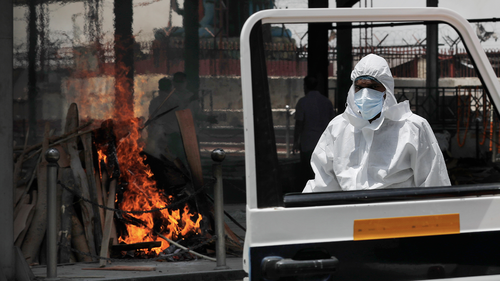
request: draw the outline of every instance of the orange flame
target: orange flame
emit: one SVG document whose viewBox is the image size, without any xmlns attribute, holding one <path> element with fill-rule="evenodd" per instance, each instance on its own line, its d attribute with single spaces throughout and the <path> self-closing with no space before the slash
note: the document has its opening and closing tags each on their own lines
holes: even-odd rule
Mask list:
<svg viewBox="0 0 500 281">
<path fill-rule="evenodd" d="M 163 208 L 171 204 L 174 200 L 173 196 L 168 197 L 159 191 L 153 178 L 153 174 L 149 166 L 143 163 L 144 158 L 139 155 L 144 145 L 140 140 L 141 135 L 139 130 L 140 124 L 139 119 L 129 119 L 127 125 L 115 126 L 115 132 L 117 136 L 125 136 L 117 144 L 117 151 L 118 161 L 120 168 L 120 180 L 128 182 L 126 190 L 123 194 L 123 200 L 119 205 L 119 209 L 130 211 L 142 211 Z M 157 236 L 153 229 L 157 230 L 163 235 L 173 240 L 177 240 L 192 234 L 201 234 L 200 223 L 203 217 L 199 214 L 190 213 L 187 203 L 182 210 L 173 210 L 165 209 L 155 213 L 126 214 L 143 222 L 144 226 L 130 224 L 126 224 L 127 234 L 120 237 L 118 242 L 123 242 L 128 244 L 142 242 L 157 241 Z M 171 245 L 166 241 L 162 241 L 161 247 L 151 249 L 157 254 Z M 103 155 L 102 151 L 99 155 Z"/>
<path fill-rule="evenodd" d="M 140 155 L 145 144 L 141 141 L 141 120 L 134 116 L 147 116 L 148 103 L 152 96 L 147 96 L 149 80 L 148 76 L 136 76 L 132 81 L 127 74 L 130 70 L 117 58 L 115 67 L 110 68 L 111 76 L 99 76 L 95 73 L 81 70 L 72 78 L 66 79 L 63 85 L 63 91 L 69 103 L 77 102 L 81 116 L 101 120 L 113 118 L 114 130 L 117 141 L 117 156 L 120 169 L 120 182 L 129 184 L 123 194 L 123 200 L 118 207 L 123 210 L 140 211 L 162 208 L 174 202 L 176 198 L 168 197 L 158 190 L 150 167 L 143 163 L 145 159 Z M 202 216 L 191 212 L 186 204 L 184 208 L 177 210 L 164 209 L 158 212 L 126 215 L 141 221 L 143 225 L 126 224 L 127 233 L 118 238 L 119 242 L 132 243 L 155 241 L 159 240 L 154 230 L 173 240 L 183 239 L 189 235 L 201 234 L 200 223 Z M 98 148 L 99 163 L 103 160 L 107 165 L 106 147 Z M 158 253 L 170 246 L 168 242 L 161 240 L 161 247 L 152 249 L 151 252 Z"/>
</svg>

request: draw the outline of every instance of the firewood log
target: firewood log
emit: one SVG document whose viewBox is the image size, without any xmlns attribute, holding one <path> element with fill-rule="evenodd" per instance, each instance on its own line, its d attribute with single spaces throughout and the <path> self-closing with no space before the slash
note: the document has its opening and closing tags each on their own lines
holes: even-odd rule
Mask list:
<svg viewBox="0 0 500 281">
<path fill-rule="evenodd" d="M 29 204 L 25 203 L 23 204 L 18 204 L 22 206 L 19 210 L 19 211 L 16 217 L 15 215 L 14 222 L 14 241 L 18 238 L 19 234 L 26 228 L 30 226 L 27 224 L 29 216 L 32 212 L 31 212 L 35 205 L 33 204 Z"/>
<path fill-rule="evenodd" d="M 63 139 L 85 128 L 89 126 L 93 123 L 93 121 L 89 121 L 82 125 L 73 128 L 69 131 L 65 131 L 63 135 L 51 137 L 49 140 L 49 144 L 51 144 Z M 42 147 L 42 143 L 38 143 L 27 148 L 19 147 L 14 147 L 14 151 L 15 150 L 23 149 L 23 151 L 26 155 L 30 152 L 38 149 Z"/>
<path fill-rule="evenodd" d="M 38 255 L 43 238 L 46 230 L 47 222 L 47 161 L 43 158 L 37 170 L 38 197 L 32 224 L 29 228 L 21 248 L 24 256 L 29 264 L 33 263 Z M 43 147 L 45 152 L 49 146 L 48 138 L 50 133 L 50 125 L 47 121 L 45 128 Z"/>
<path fill-rule="evenodd" d="M 189 109 L 181 110 L 175 112 L 177 117 L 181 133 L 187 160 L 190 171 L 193 178 L 193 182 L 197 190 L 203 186 L 203 177 L 202 172 L 201 161 L 195 128 L 193 119 L 190 108 Z"/>
<path fill-rule="evenodd" d="M 71 164 L 70 164 L 76 183 L 79 183 L 81 194 L 84 198 L 90 199 L 87 177 L 81 163 L 77 146 L 77 140 L 76 137 L 68 140 L 67 145 L 68 153 L 71 158 Z M 80 204 L 82 212 L 82 217 L 85 234 L 90 252 L 92 255 L 96 255 L 96 250 L 94 236 L 94 214 L 92 205 L 84 200 L 80 200 Z M 72 103 L 69 107 L 66 122 L 66 128 L 74 127 L 78 127 L 78 110 L 76 104 Z"/>
<path fill-rule="evenodd" d="M 77 215 L 73 215 L 72 218 L 71 243 L 72 247 L 81 252 L 85 253 L 89 253 L 90 250 L 87 244 L 83 227 L 81 223 L 76 216 Z M 94 259 L 92 257 L 85 255 L 84 255 L 77 252 L 75 254 L 77 261 L 84 262 L 90 262 Z"/>
<path fill-rule="evenodd" d="M 103 202 L 102 190 L 102 186 L 101 179 L 99 173 L 95 173 L 95 179 L 97 195 L 97 201 L 99 205 L 103 205 L 104 200 Z M 104 228 L 104 219 L 105 221 L 104 214 L 104 209 L 102 208 L 98 208 L 100 217 L 101 227 L 102 231 Z"/>
<path fill-rule="evenodd" d="M 82 270 L 109 270 L 128 271 L 155 271 L 156 269 L 156 267 L 150 266 L 132 266 L 118 265 L 120 266 L 115 266 L 103 268 L 99 267 L 100 268 L 82 268 Z"/>
<path fill-rule="evenodd" d="M 110 210 L 106 210 L 105 222 L 105 226 L 101 245 L 102 245 L 100 253 L 100 257 L 107 257 L 109 252 L 109 243 L 111 235 L 114 212 Z M 106 206 L 109 208 L 115 208 L 115 195 L 116 189 L 117 179 L 112 179 L 110 183 L 109 194 L 107 200 Z M 106 264 L 106 260 L 102 259 L 100 261 L 100 267 L 104 267 Z"/>
<path fill-rule="evenodd" d="M 196 191 L 203 187 L 204 182 L 203 181 L 201 162 L 195 127 L 191 111 L 189 108 L 184 110 L 175 111 L 180 129 L 185 152 L 189 168 L 191 172 L 192 181 L 195 191 Z M 209 206 L 203 192 L 194 198 L 197 206 L 198 211 L 203 217 L 207 218 L 212 217 L 209 209 L 214 208 Z M 210 229 L 210 225 L 208 220 L 202 220 L 202 226 L 203 230 Z"/>
<path fill-rule="evenodd" d="M 26 153 L 27 141 L 28 141 L 29 133 L 29 127 L 28 129 L 25 138 L 25 142 L 23 147 L 23 151 L 20 156 L 17 160 L 15 164 L 13 178 L 14 182 L 13 185 L 16 189 L 17 186 L 17 183 L 20 179 L 21 169 L 22 171 L 22 166 L 24 162 L 24 157 Z"/>
<path fill-rule="evenodd" d="M 106 167 L 106 165 L 103 160 L 100 164 L 102 176 L 101 184 L 102 186 L 102 194 L 103 202 L 107 202 L 107 194 L 109 187 L 109 176 Z"/>
<path fill-rule="evenodd" d="M 27 194 L 30 189 L 33 182 L 37 173 L 39 165 L 42 159 L 42 155 L 40 154 L 38 158 L 38 160 L 35 165 L 32 169 L 30 173 L 28 173 L 29 177 L 28 175 L 29 180 L 23 188 L 23 190 L 20 190 L 16 188 L 15 193 L 14 201 L 14 205 L 16 205 L 21 198 Z"/>
<path fill-rule="evenodd" d="M 18 204 L 20 199 L 26 195 L 24 191 L 27 189 L 27 183 L 16 187 L 15 185 L 14 190 L 14 206 L 18 206 L 15 204 Z"/>
<path fill-rule="evenodd" d="M 21 179 L 20 173 L 21 175 L 22 166 L 24 162 L 24 155 L 26 154 L 25 149 L 26 151 L 27 142 L 29 135 L 29 128 L 28 128 L 25 139 L 25 143 L 23 149 L 23 151 L 21 155 L 17 160 L 15 165 L 13 177 L 14 181 L 13 185 L 14 189 L 14 207 L 24 194 L 25 195 L 24 191 L 27 187 L 25 185 L 21 186 L 18 187 L 18 183 Z"/>
<path fill-rule="evenodd" d="M 26 221 L 26 225 L 15 240 L 15 246 L 21 248 L 23 242 L 30 225 L 33 219 L 37 202 L 37 191 L 35 190 L 30 194 L 32 195 L 31 204 L 32 205 L 34 206 L 30 211 Z"/>
<path fill-rule="evenodd" d="M 102 180 L 102 194 L 103 202 L 106 203 L 108 202 L 108 198 L 109 180 L 109 176 L 104 161 L 101 162 Z M 112 240 L 111 244 L 116 245 L 118 244 L 118 240 L 116 226 L 114 220 L 112 220 L 111 229 L 110 240 Z M 105 216 L 104 215 L 103 226 L 103 233 L 105 228 L 104 222 L 105 220 Z M 109 252 L 108 250 L 108 256 L 106 257 L 109 257 Z M 105 214 L 105 210 L 104 213 Z"/>
<path fill-rule="evenodd" d="M 161 247 L 161 241 L 150 241 L 146 242 L 142 242 L 130 244 L 125 244 L 113 245 L 111 248 L 112 252 L 128 251 L 132 250 L 145 249 L 151 250 L 152 248 Z"/>
<path fill-rule="evenodd" d="M 89 197 L 90 200 L 99 204 L 102 205 L 102 202 L 99 202 L 97 192 L 97 188 L 95 178 L 95 171 L 94 166 L 93 155 L 92 134 L 88 133 L 81 136 L 82 143 L 84 148 L 85 172 L 87 177 Z M 96 252 L 100 252 L 99 251 L 101 247 L 102 233 L 102 229 L 101 218 L 99 214 L 99 207 L 95 205 L 92 205 L 93 211 L 94 217 L 93 215 L 94 236 L 96 248 Z M 102 193 L 98 194 L 101 195 Z"/>
<path fill-rule="evenodd" d="M 29 205 L 30 199 L 30 195 L 28 194 L 24 194 L 21 199 L 16 206 L 15 206 L 13 215 L 14 219 L 15 221 L 18 215 L 21 211 L 27 205 Z"/>
</svg>

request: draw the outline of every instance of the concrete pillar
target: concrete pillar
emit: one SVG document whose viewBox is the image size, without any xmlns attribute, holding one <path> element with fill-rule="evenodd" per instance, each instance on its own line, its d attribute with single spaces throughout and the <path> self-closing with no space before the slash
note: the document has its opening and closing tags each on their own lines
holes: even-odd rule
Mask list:
<svg viewBox="0 0 500 281">
<path fill-rule="evenodd" d="M 184 39 L 185 39 L 184 46 L 185 73 L 187 77 L 187 84 L 186 88 L 198 98 L 199 85 L 200 81 L 199 74 L 199 33 L 198 29 L 199 25 L 198 12 L 199 8 L 198 6 L 199 2 L 196 0 L 184 0 L 184 11 L 183 24 L 185 32 Z M 223 36 L 219 34 L 216 45 Z"/>
<path fill-rule="evenodd" d="M 134 117 L 134 41 L 132 28 L 133 24 L 133 0 L 114 0 L 114 11 L 115 19 L 114 23 L 115 31 L 115 44 L 114 48 L 115 54 L 115 90 L 114 113 L 115 120 L 125 120 Z"/>
<path fill-rule="evenodd" d="M 439 75 L 438 70 L 438 24 L 428 24 L 426 27 L 426 36 L 427 48 L 426 52 L 427 56 L 426 71 L 426 87 L 429 88 L 428 95 L 431 97 L 425 106 L 426 110 L 422 117 L 426 118 L 430 122 L 438 116 L 435 113 L 437 108 L 438 91 L 437 91 Z M 427 7 L 438 7 L 438 0 L 427 0 Z"/>
<path fill-rule="evenodd" d="M 0 118 L 0 168 L 2 172 L 0 174 L 0 182 L 5 183 L 0 190 L 0 220 L 2 223 L 0 230 L 0 248 L 3 252 L 0 256 L 0 279 L 3 277 L 8 280 L 14 280 L 15 270 L 15 263 L 13 233 L 13 162 L 12 158 L 13 140 L 13 136 L 12 101 L 13 101 L 12 90 L 12 63 L 13 59 L 12 55 L 13 45 L 13 5 L 12 0 L 0 1 L 0 49 L 0 84 L 0 111 L 2 115 Z"/>
<path fill-rule="evenodd" d="M 339 114 L 344 112 L 347 99 L 347 94 L 352 83 L 350 79 L 350 75 L 353 68 L 352 41 L 352 23 L 337 23 L 337 91 L 335 99 L 335 107 Z M 336 0 L 336 4 L 337 8 L 349 8 L 359 1 L 357 0 Z"/>
<path fill-rule="evenodd" d="M 33 0 L 29 0 L 28 3 L 29 12 L 28 21 L 28 108 L 30 139 L 33 144 L 37 142 L 37 98 L 38 94 L 37 85 L 37 74 L 36 67 L 38 43 L 37 15 L 36 8 L 37 1 Z"/>
<path fill-rule="evenodd" d="M 328 32 L 331 25 L 330 23 L 308 23 L 308 58 L 307 62 L 308 68 L 308 75 L 315 76 L 318 80 L 318 86 L 317 90 L 322 94 L 328 97 Z M 309 0 L 308 5 L 309 8 L 328 8 L 328 0 Z"/>
<path fill-rule="evenodd" d="M 342 113 L 345 109 L 345 105 L 347 101 L 347 94 L 352 84 L 350 77 L 353 68 L 352 41 L 352 23 L 337 23 L 337 91 L 335 99 L 335 107 L 338 114 Z"/>
</svg>

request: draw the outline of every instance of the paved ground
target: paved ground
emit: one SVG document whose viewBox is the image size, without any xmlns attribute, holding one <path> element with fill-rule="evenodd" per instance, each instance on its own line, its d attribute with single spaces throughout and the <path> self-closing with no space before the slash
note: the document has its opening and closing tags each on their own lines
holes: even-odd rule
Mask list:
<svg viewBox="0 0 500 281">
<path fill-rule="evenodd" d="M 99 262 L 89 263 L 79 263 L 58 265 L 57 276 L 61 280 L 168 280 L 241 280 L 247 275 L 242 268 L 242 257 L 227 255 L 227 269 L 215 269 L 217 263 L 202 259 L 189 261 L 173 262 L 144 260 L 124 261 L 114 261 L 103 269 L 99 269 Z M 224 192 L 224 210 L 234 219 L 232 220 L 225 216 L 225 221 L 232 231 L 243 240 L 245 236 L 246 221 L 245 204 L 244 163 L 244 157 L 229 152 L 223 164 Z M 213 162 L 208 153 L 202 156 L 202 165 L 205 178 L 211 178 L 212 166 Z M 47 266 L 33 266 L 32 271 L 38 281 L 47 277 Z M 135 269 L 148 269 L 148 271 L 136 270 L 112 270 L 122 266 L 131 267 L 139 267 Z M 209 195 L 213 191 L 209 190 Z"/>
<path fill-rule="evenodd" d="M 112 262 L 103 269 L 99 269 L 99 263 L 76 263 L 72 264 L 58 265 L 57 272 L 57 277 L 63 280 L 167 280 L 171 281 L 184 280 L 198 280 L 208 281 L 212 280 L 216 281 L 223 280 L 242 280 L 246 275 L 242 268 L 242 258 L 228 255 L 226 261 L 227 269 L 216 269 L 216 263 L 205 259 L 177 262 L 168 262 L 141 260 Z M 245 204 L 225 204 L 225 211 L 238 222 L 241 226 L 246 227 Z M 43 280 L 47 275 L 47 270 L 46 266 L 34 266 L 31 270 L 38 280 Z M 238 226 L 226 216 L 226 222 L 231 229 L 239 236 L 244 238 L 245 231 Z M 138 267 L 138 269 L 149 269 L 149 271 L 131 270 L 111 270 L 122 266 L 131 267 Z"/>
<path fill-rule="evenodd" d="M 199 280 L 208 281 L 215 280 L 242 280 L 246 275 L 242 269 L 242 265 L 241 258 L 229 257 L 226 262 L 228 269 L 215 269 L 216 263 L 211 261 L 203 260 L 176 262 L 135 261 L 133 262 L 114 262 L 103 269 L 99 267 L 99 263 L 79 263 L 63 265 L 59 265 L 57 269 L 57 277 L 61 280 L 139 280 L 162 280 L 177 281 L 184 280 L 195 281 Z M 42 280 L 46 277 L 47 270 L 46 266 L 37 266 L 32 268 L 33 273 L 37 280 Z M 111 270 L 111 269 L 124 266 L 145 269 L 152 269 L 151 271 L 127 270 Z"/>
<path fill-rule="evenodd" d="M 198 260 L 177 262 L 167 262 L 140 260 L 113 262 L 103 269 L 99 269 L 99 263 L 79 263 L 58 265 L 57 275 L 60 280 L 167 280 L 242 280 L 246 275 L 242 268 L 242 258 L 228 255 L 227 260 L 228 269 L 215 269 L 217 263 L 202 259 Z M 244 162 L 244 157 L 238 153 L 228 153 L 223 163 L 224 209 L 233 219 L 232 220 L 225 216 L 225 221 L 232 231 L 241 238 L 242 242 L 245 236 L 246 220 L 245 204 L 246 200 Z M 208 151 L 201 155 L 203 174 L 205 179 L 211 178 L 212 166 L 213 162 Z M 38 280 L 46 279 L 47 266 L 33 266 L 31 270 Z M 119 266 L 138 267 L 142 269 L 153 269 L 148 271 L 110 270 Z M 280 159 L 287 163 L 298 162 L 298 156 L 290 159 Z"/>
</svg>

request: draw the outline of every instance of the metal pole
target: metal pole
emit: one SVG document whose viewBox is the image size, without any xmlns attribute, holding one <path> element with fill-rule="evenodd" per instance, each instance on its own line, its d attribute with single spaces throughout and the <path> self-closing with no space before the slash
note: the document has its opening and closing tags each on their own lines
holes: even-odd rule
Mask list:
<svg viewBox="0 0 500 281">
<path fill-rule="evenodd" d="M 290 106 L 288 105 L 286 105 L 286 142 L 286 158 L 289 158 L 290 156 L 290 143 L 289 139 L 290 121 Z"/>
<path fill-rule="evenodd" d="M 226 265 L 225 233 L 224 228 L 224 220 L 223 197 L 222 170 L 222 162 L 225 158 L 225 153 L 223 149 L 217 148 L 212 151 L 211 157 L 214 162 L 212 167 L 213 169 L 213 174 L 216 181 L 214 188 L 214 207 L 215 225 L 217 238 L 216 243 L 216 255 L 217 265 L 215 268 L 216 270 L 223 269 L 229 269 Z"/>
<path fill-rule="evenodd" d="M 0 176 L 0 182 L 2 182 L 2 187 L 0 190 L 0 220 L 2 224 L 0 231 L 0 248 L 2 252 L 0 256 L 0 280 L 14 280 L 17 271 L 15 260 L 16 255 L 14 249 L 14 217 L 13 212 L 14 208 L 13 199 L 13 169 L 12 151 L 13 145 L 13 75 L 13 21 L 13 0 L 0 1 L 1 16 L 0 17 L 0 60 L 2 63 L 0 66 L 0 86 L 1 90 L 0 99 L 0 111 L 2 116 L 0 119 L 0 166 L 1 171 Z"/>
<path fill-rule="evenodd" d="M 482 120 L 483 119 L 479 116 L 475 119 L 476 126 L 475 127 L 476 135 L 475 139 L 476 141 L 476 159 L 479 159 L 480 150 L 479 145 L 479 124 Z"/>
<path fill-rule="evenodd" d="M 493 106 L 491 106 L 490 111 L 490 122 L 491 126 L 490 128 L 491 132 L 490 134 L 492 137 L 491 150 L 492 148 L 492 162 L 495 163 L 497 162 L 497 142 L 496 125 L 494 115 L 496 114 L 495 110 Z"/>
<path fill-rule="evenodd" d="M 46 280 L 59 280 L 57 277 L 57 204 L 56 199 L 57 169 L 58 167 L 57 162 L 60 158 L 60 154 L 58 150 L 54 148 L 50 148 L 45 152 L 45 157 L 48 162 L 47 169 L 47 228 L 46 232 L 47 254 L 47 276 Z"/>
</svg>

